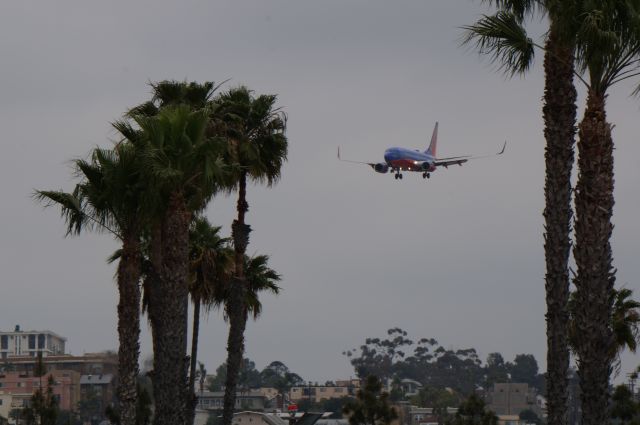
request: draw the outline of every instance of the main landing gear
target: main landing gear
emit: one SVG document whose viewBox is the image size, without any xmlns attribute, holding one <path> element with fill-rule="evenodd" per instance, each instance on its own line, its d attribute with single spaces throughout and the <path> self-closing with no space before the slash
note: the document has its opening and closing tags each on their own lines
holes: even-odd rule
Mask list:
<svg viewBox="0 0 640 425">
<path fill-rule="evenodd" d="M 430 178 L 430 173 L 428 172 L 424 172 L 422 176 L 423 176 L 423 180 L 425 178 Z"/>
<path fill-rule="evenodd" d="M 396 181 L 398 179 L 402 179 L 403 177 L 403 175 L 401 173 L 397 172 L 394 177 L 395 177 Z"/>
</svg>

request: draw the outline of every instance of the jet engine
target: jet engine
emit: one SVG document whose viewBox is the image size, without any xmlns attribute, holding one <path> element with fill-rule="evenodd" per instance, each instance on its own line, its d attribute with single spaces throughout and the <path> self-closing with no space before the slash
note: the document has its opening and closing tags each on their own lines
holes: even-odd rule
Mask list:
<svg viewBox="0 0 640 425">
<path fill-rule="evenodd" d="M 421 170 L 426 172 L 429 171 L 433 171 L 433 163 L 431 163 L 426 161 L 421 163 Z"/>
<path fill-rule="evenodd" d="M 389 168 L 388 164 L 384 163 L 378 163 L 373 166 L 373 167 L 376 172 L 381 173 L 387 173 L 389 169 Z"/>
</svg>

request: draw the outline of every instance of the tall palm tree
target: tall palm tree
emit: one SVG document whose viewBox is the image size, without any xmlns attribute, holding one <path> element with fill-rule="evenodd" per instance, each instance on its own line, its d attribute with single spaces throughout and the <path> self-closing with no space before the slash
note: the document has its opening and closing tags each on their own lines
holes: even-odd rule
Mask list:
<svg viewBox="0 0 640 425">
<path fill-rule="evenodd" d="M 149 317 L 152 325 L 154 349 L 154 396 L 156 403 L 156 413 L 154 420 L 155 425 L 183 424 L 189 396 L 187 377 L 186 348 L 189 259 L 189 227 L 195 213 L 200 212 L 216 191 L 225 169 L 220 156 L 223 144 L 221 139 L 213 139 L 205 136 L 210 114 L 207 109 L 194 110 L 186 104 L 161 108 L 156 115 L 147 116 L 131 114 L 144 136 L 137 147 L 143 155 L 145 179 L 153 182 L 154 192 L 149 195 L 151 205 L 157 205 L 155 218 L 151 233 L 150 254 L 154 277 L 149 287 Z"/>
<path fill-rule="evenodd" d="M 192 339 L 190 362 L 189 388 L 191 403 L 188 403 L 186 416 L 188 425 L 193 423 L 195 415 L 196 398 L 195 394 L 196 366 L 200 364 L 202 369 L 204 365 L 197 361 L 200 315 L 201 305 L 208 309 L 219 306 L 224 300 L 218 295 L 219 289 L 229 279 L 233 272 L 233 252 L 229 247 L 230 239 L 220 237 L 219 232 L 222 227 L 212 226 L 205 217 L 196 217 L 192 223 L 189 235 L 190 251 L 190 282 L 189 291 L 193 306 Z M 205 384 L 201 381 L 201 387 Z"/>
<path fill-rule="evenodd" d="M 243 304 L 248 290 L 244 267 L 244 259 L 251 229 L 245 222 L 245 216 L 248 210 L 246 195 L 247 179 L 271 185 L 278 181 L 282 165 L 287 156 L 286 115 L 279 109 L 275 107 L 276 95 L 268 95 L 254 96 L 251 90 L 245 87 L 238 87 L 222 94 L 215 100 L 219 107 L 217 113 L 227 133 L 229 162 L 237 163 L 239 168 L 235 181 L 238 192 L 237 211 L 237 218 L 232 225 L 232 235 L 235 252 L 235 274 L 226 310 L 229 318 L 230 326 L 227 347 L 228 354 L 223 417 L 223 425 L 230 425 L 233 417 L 237 379 L 244 351 L 244 332 L 246 325 L 246 316 Z"/>
<path fill-rule="evenodd" d="M 605 102 L 607 90 L 618 81 L 637 75 L 639 46 L 638 41 L 638 2 L 622 0 L 591 2 L 577 0 L 565 2 L 538 2 L 547 5 L 551 19 L 565 4 L 573 7 L 573 13 L 569 14 L 568 25 L 558 31 L 563 39 L 573 34 L 575 56 L 582 71 L 588 73 L 589 83 L 580 78 L 588 88 L 587 106 L 584 117 L 579 126 L 579 173 L 575 199 L 576 210 L 574 255 L 578 269 L 576 280 L 576 322 L 579 329 L 578 351 L 582 392 L 582 403 L 585 423 L 601 423 L 605 420 L 608 402 L 608 383 L 611 370 L 611 347 L 614 341 L 608 317 L 612 312 L 614 275 L 610 243 L 613 200 L 613 163 L 610 127 L 606 121 Z M 489 40 L 498 39 L 503 53 L 519 46 L 509 43 L 509 49 L 504 49 L 503 35 L 515 39 L 513 30 L 510 34 L 497 25 L 489 25 L 490 28 L 499 28 L 501 36 L 497 37 L 483 27 L 479 45 L 485 47 L 484 37 Z M 519 42 L 528 45 L 533 44 L 520 37 Z"/>
<path fill-rule="evenodd" d="M 580 63 L 589 78 L 590 86 L 583 118 L 579 125 L 578 162 L 579 169 L 575 198 L 576 217 L 575 224 L 575 246 L 573 252 L 577 268 L 575 280 L 577 308 L 575 314 L 578 337 L 576 347 L 582 393 L 582 408 L 584 424 L 595 424 L 606 423 L 609 403 L 609 380 L 612 370 L 615 336 L 610 319 L 614 310 L 614 294 L 615 273 L 610 240 L 613 228 L 611 220 L 614 202 L 614 182 L 612 126 L 607 120 L 605 102 L 609 89 L 619 81 L 638 75 L 640 56 L 640 0 L 612 0 L 599 2 L 585 12 L 581 30 L 586 36 L 579 40 Z"/>
<path fill-rule="evenodd" d="M 123 425 L 134 425 L 136 420 L 136 406 L 137 396 L 136 381 L 138 376 L 140 295 L 141 258 L 140 239 L 146 213 L 140 199 L 141 192 L 145 190 L 138 171 L 139 157 L 131 145 L 127 144 L 126 139 L 111 150 L 95 149 L 89 161 L 79 160 L 75 161 L 75 167 L 81 179 L 72 194 L 58 191 L 37 191 L 37 198 L 59 205 L 68 226 L 68 234 L 77 234 L 86 229 L 110 232 L 122 242 L 117 273 L 117 283 L 119 295 L 118 312 L 118 328 L 119 340 L 118 363 L 119 373 L 118 396 L 120 404 L 120 420 Z"/>
<path fill-rule="evenodd" d="M 525 18 L 538 10 L 547 14 L 549 18 L 549 28 L 544 45 L 544 100 L 543 111 L 545 144 L 545 208 L 543 213 L 545 221 L 545 241 L 544 245 L 546 266 L 545 283 L 547 311 L 546 315 L 547 333 L 547 400 L 548 424 L 553 425 L 563 425 L 567 423 L 567 413 L 569 355 L 567 327 L 568 315 L 567 306 L 569 294 L 569 273 L 568 262 L 571 244 L 571 175 L 574 159 L 576 112 L 576 89 L 574 85 L 575 64 L 575 26 L 572 20 L 579 2 L 567 0 L 496 0 L 488 2 L 497 5 L 500 9 L 494 16 L 486 16 L 472 26 L 465 27 L 467 31 L 466 43 L 475 41 L 481 53 L 490 54 L 511 75 L 524 73 L 529 69 L 534 53 L 534 43 L 527 35 L 522 25 Z"/>
</svg>

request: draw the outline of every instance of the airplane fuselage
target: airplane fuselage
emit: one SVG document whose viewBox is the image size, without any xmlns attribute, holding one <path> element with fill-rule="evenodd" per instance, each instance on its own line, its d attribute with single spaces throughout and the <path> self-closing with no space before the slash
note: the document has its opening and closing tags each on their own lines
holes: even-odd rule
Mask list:
<svg viewBox="0 0 640 425">
<path fill-rule="evenodd" d="M 432 164 L 437 160 L 434 156 L 427 153 L 400 147 L 393 147 L 386 150 L 384 154 L 385 161 L 391 169 L 411 171 L 433 171 L 437 168 Z M 426 164 L 428 164 L 428 168 L 425 168 Z"/>
</svg>

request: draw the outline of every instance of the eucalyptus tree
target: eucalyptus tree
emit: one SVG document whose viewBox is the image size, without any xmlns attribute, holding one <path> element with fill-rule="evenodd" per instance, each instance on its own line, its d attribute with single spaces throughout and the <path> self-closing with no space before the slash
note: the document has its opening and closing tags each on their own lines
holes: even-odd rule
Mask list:
<svg viewBox="0 0 640 425">
<path fill-rule="evenodd" d="M 249 208 L 246 198 L 247 181 L 250 180 L 270 186 L 279 180 L 282 165 L 287 156 L 286 117 L 283 111 L 275 107 L 276 95 L 262 95 L 255 97 L 252 91 L 245 87 L 238 87 L 221 94 L 214 101 L 220 106 L 217 115 L 228 140 L 227 154 L 231 163 L 238 164 L 238 170 L 235 176 L 234 185 L 238 192 L 237 216 L 232 225 L 232 235 L 235 252 L 235 270 L 226 310 L 230 324 L 227 346 L 227 365 L 228 369 L 223 412 L 223 425 L 230 425 L 233 417 L 237 379 L 244 352 L 244 333 L 246 325 L 245 301 L 248 288 L 244 265 L 244 259 L 251 229 L 245 222 L 245 216 Z"/>
<path fill-rule="evenodd" d="M 189 228 L 195 213 L 201 211 L 216 191 L 225 171 L 221 156 L 224 146 L 223 139 L 208 137 L 206 131 L 208 126 L 210 111 L 206 108 L 193 110 L 189 105 L 179 104 L 160 108 L 155 115 L 130 114 L 143 135 L 136 147 L 143 156 L 143 172 L 145 180 L 152 182 L 153 191 L 147 192 L 147 202 L 155 207 L 150 240 L 151 284 L 147 285 L 149 305 L 148 310 L 152 328 L 154 351 L 154 368 L 153 381 L 156 406 L 154 424 L 184 424 L 188 396 L 186 348 L 189 260 Z"/>
<path fill-rule="evenodd" d="M 568 315 L 567 307 L 570 281 L 568 263 L 571 245 L 571 221 L 572 217 L 571 200 L 571 176 L 574 160 L 577 91 L 574 84 L 575 63 L 576 28 L 574 18 L 581 0 L 488 0 L 500 9 L 494 16 L 485 16 L 473 25 L 465 27 L 467 32 L 465 43 L 475 41 L 478 49 L 482 54 L 489 54 L 499 63 L 501 68 L 511 75 L 526 73 L 532 64 L 536 44 L 528 37 L 523 25 L 526 18 L 538 12 L 546 13 L 549 19 L 549 27 L 544 44 L 544 83 L 543 112 L 545 145 L 545 208 L 543 213 L 545 221 L 545 274 L 547 341 L 547 368 L 548 422 L 552 425 L 567 424 L 567 407 L 568 388 L 567 373 L 569 365 L 568 331 L 567 327 Z"/>
<path fill-rule="evenodd" d="M 118 396 L 120 404 L 120 417 L 122 425 L 134 425 L 136 418 L 136 400 L 137 396 L 136 381 L 138 374 L 139 338 L 141 256 L 140 239 L 148 212 L 141 201 L 141 193 L 147 189 L 141 179 L 138 167 L 140 158 L 132 145 L 128 143 L 127 137 L 138 137 L 136 132 L 122 134 L 123 140 L 115 146 L 113 150 L 95 149 L 89 160 L 74 160 L 75 171 L 81 180 L 71 193 L 59 191 L 38 191 L 36 195 L 37 199 L 58 205 L 67 224 L 67 235 L 80 233 L 86 230 L 94 230 L 111 233 L 122 243 L 117 272 L 117 285 L 119 294 L 118 311 L 118 331 L 119 339 L 118 362 Z M 115 128 L 119 128 L 119 123 L 114 123 Z"/>
</svg>

